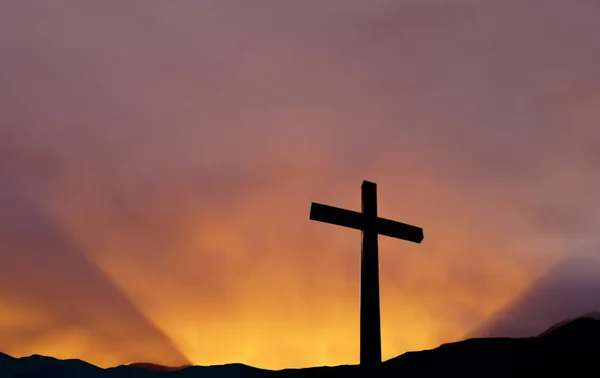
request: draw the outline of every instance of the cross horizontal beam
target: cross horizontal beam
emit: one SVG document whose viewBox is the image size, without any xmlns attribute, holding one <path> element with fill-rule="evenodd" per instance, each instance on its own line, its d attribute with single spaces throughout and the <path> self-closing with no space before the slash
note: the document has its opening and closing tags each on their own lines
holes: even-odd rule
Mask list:
<svg viewBox="0 0 600 378">
<path fill-rule="evenodd" d="M 312 220 L 346 227 L 364 231 L 367 227 L 379 234 L 394 238 L 402 239 L 420 244 L 424 237 L 422 228 L 379 217 L 372 219 L 368 218 L 362 213 L 321 204 L 313 202 L 311 205 L 310 218 Z"/>
</svg>

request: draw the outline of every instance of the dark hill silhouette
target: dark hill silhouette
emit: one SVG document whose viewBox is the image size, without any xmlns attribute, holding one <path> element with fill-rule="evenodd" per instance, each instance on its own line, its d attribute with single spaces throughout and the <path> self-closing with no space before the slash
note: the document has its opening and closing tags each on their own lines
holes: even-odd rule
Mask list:
<svg viewBox="0 0 600 378">
<path fill-rule="evenodd" d="M 570 329 L 576 325 L 583 324 L 583 322 L 589 322 L 591 325 L 593 320 L 600 320 L 600 312 L 592 312 L 583 315 L 579 317 L 566 320 L 558 323 L 539 335 L 539 337 L 544 337 L 549 334 L 555 335 L 554 331 L 560 328 L 560 332 L 564 332 L 566 329 Z M 567 325 L 568 323 L 569 327 L 562 327 Z M 592 318 L 592 320 L 589 319 Z"/>
<path fill-rule="evenodd" d="M 61 360 L 36 355 L 17 359 L 0 353 L 0 378 L 76 378 L 80 377 L 93 378 L 187 378 L 238 377 L 309 378 L 354 375 L 373 377 L 411 377 L 445 375 L 477 377 L 506 375 L 513 377 L 557 375 L 573 377 L 598 375 L 600 347 L 600 320 L 594 316 L 584 316 L 563 322 L 551 327 L 536 337 L 471 339 L 454 343 L 444 344 L 435 349 L 417 352 L 409 352 L 385 362 L 375 371 L 367 371 L 355 365 L 273 371 L 260 369 L 240 364 L 233 364 L 217 366 L 194 366 L 181 369 L 171 369 L 158 365 L 144 363 L 105 369 L 100 368 L 79 360 Z"/>
<path fill-rule="evenodd" d="M 193 365 L 186 365 L 177 367 L 173 367 L 167 366 L 151 363 L 134 363 L 127 366 L 132 367 L 150 371 L 176 371 L 181 370 L 185 368 L 191 367 Z"/>
</svg>

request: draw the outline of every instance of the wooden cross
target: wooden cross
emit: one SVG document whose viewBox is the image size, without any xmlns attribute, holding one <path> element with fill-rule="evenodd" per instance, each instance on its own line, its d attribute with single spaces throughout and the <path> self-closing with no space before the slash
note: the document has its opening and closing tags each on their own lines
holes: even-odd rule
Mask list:
<svg viewBox="0 0 600 378">
<path fill-rule="evenodd" d="M 368 181 L 363 181 L 362 187 L 362 212 L 357 212 L 316 203 L 311 204 L 310 219 L 331 224 L 362 230 L 362 240 L 360 290 L 360 366 L 376 366 L 382 361 L 381 348 L 380 307 L 378 257 L 378 234 L 418 243 L 422 241 L 424 237 L 422 228 L 378 217 L 377 212 L 377 197 L 376 184 Z"/>
</svg>

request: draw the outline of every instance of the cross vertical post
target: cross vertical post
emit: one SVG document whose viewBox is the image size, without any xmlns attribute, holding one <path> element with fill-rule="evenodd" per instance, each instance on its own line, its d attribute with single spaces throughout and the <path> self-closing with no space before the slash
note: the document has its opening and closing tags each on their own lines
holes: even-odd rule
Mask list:
<svg viewBox="0 0 600 378">
<path fill-rule="evenodd" d="M 379 276 L 378 251 L 378 235 L 375 226 L 377 215 L 377 196 L 375 183 L 365 181 L 362 185 L 362 211 L 365 220 L 362 232 L 360 303 L 360 364 L 367 367 L 374 366 L 380 363 L 382 359 L 381 348 L 380 305 Z"/>
</svg>

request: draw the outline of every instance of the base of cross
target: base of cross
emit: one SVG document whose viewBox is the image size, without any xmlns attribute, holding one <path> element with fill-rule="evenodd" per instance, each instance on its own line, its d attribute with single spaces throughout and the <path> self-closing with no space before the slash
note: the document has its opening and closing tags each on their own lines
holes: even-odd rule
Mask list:
<svg viewBox="0 0 600 378">
<path fill-rule="evenodd" d="M 380 372 L 384 366 L 382 362 L 378 362 L 380 363 L 363 364 L 359 364 L 359 370 L 361 374 L 359 375 L 362 377 L 378 377 L 380 376 Z"/>
</svg>

